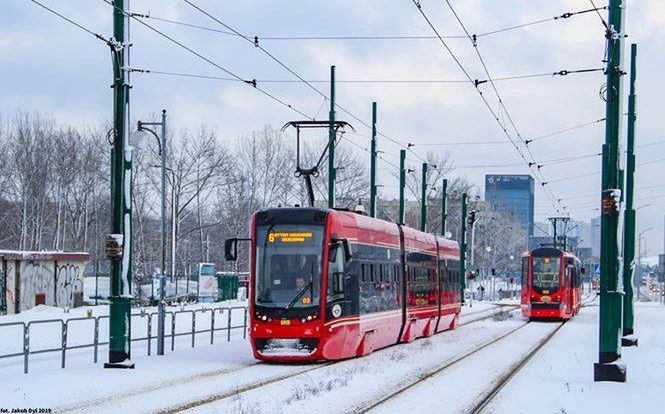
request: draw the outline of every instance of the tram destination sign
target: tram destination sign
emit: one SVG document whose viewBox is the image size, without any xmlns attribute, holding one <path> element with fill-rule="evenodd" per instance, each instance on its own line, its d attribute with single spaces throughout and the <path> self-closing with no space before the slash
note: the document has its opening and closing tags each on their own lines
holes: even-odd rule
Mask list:
<svg viewBox="0 0 665 414">
<path fill-rule="evenodd" d="M 269 243 L 304 243 L 312 239 L 314 233 L 307 231 L 295 231 L 293 232 L 272 232 L 268 234 L 268 239 Z"/>
</svg>

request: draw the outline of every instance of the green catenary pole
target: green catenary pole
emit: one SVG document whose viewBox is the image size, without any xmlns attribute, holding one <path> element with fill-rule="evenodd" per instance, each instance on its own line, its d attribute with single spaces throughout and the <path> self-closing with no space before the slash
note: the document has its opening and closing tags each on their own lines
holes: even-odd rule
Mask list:
<svg viewBox="0 0 665 414">
<path fill-rule="evenodd" d="M 426 231 L 427 217 L 427 180 L 428 166 L 427 162 L 422 164 L 421 195 L 421 206 L 420 231 Z"/>
<path fill-rule="evenodd" d="M 405 197 L 406 175 L 405 165 L 406 159 L 406 150 L 400 150 L 400 176 L 399 199 L 399 224 L 405 224 Z"/>
<path fill-rule="evenodd" d="M 448 180 L 443 178 L 442 185 L 442 191 L 441 224 L 441 235 L 446 238 L 446 234 L 447 228 L 446 230 L 447 212 L 447 192 Z"/>
<path fill-rule="evenodd" d="M 330 103 L 329 120 L 328 163 L 328 208 L 334 208 L 335 204 L 335 191 L 336 173 L 334 160 L 335 156 L 335 143 L 336 139 L 335 120 L 335 66 L 331 66 L 330 71 Z"/>
<path fill-rule="evenodd" d="M 606 135 L 603 147 L 601 224 L 601 241 L 599 331 L 599 361 L 594 366 L 594 380 L 625 382 L 626 376 L 625 366 L 618 363 L 621 356 L 620 342 L 622 323 L 622 292 L 618 282 L 619 268 L 618 224 L 619 212 L 614 206 L 615 191 L 619 189 L 619 133 L 621 129 L 622 107 L 622 59 L 624 31 L 624 14 L 625 0 L 610 0 L 607 40 L 608 60 L 607 64 L 606 115 Z"/>
<path fill-rule="evenodd" d="M 129 87 L 126 83 L 124 66 L 128 52 L 125 43 L 125 13 L 124 0 L 116 0 L 114 4 L 113 19 L 115 46 L 112 45 L 114 73 L 114 134 L 111 161 L 111 234 L 111 239 L 121 253 L 111 256 L 111 289 L 109 301 L 109 362 L 105 364 L 105 368 L 133 368 L 130 351 L 131 325 L 131 202 L 131 148 L 127 142 L 127 107 L 129 103 Z"/>
<path fill-rule="evenodd" d="M 623 267 L 623 282 L 625 294 L 623 298 L 623 336 L 634 335 L 634 290 L 633 286 L 635 249 L 635 235 L 636 213 L 634 209 L 634 185 L 635 163 L 635 134 L 636 112 L 636 72 L 637 44 L 631 44 L 631 53 L 630 92 L 628 103 L 627 150 L 625 194 L 626 206 L 624 214 Z M 622 345 L 628 346 L 637 345 L 637 338 L 623 338 Z"/>
<path fill-rule="evenodd" d="M 467 199 L 468 197 L 466 193 L 463 193 L 461 203 L 461 213 L 460 258 L 460 278 L 461 302 L 464 303 L 464 292 L 466 288 L 466 251 L 467 245 L 466 241 L 467 229 Z"/>
<path fill-rule="evenodd" d="M 371 149 L 370 172 L 370 209 L 369 213 L 370 217 L 376 217 L 376 211 L 377 207 L 376 202 L 377 196 L 376 173 L 377 144 L 376 139 L 377 132 L 376 128 L 377 116 L 377 102 L 372 102 L 372 128 Z"/>
</svg>

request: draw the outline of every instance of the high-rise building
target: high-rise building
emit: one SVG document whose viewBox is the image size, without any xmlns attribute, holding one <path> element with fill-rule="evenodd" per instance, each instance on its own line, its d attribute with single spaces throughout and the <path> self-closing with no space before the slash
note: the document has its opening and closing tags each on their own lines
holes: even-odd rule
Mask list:
<svg viewBox="0 0 665 414">
<path fill-rule="evenodd" d="M 535 195 L 534 186 L 534 179 L 529 175 L 485 175 L 485 199 L 492 210 L 515 220 L 521 224 L 526 233 L 528 238 L 525 242 L 525 246 L 534 234 L 534 199 Z"/>
<path fill-rule="evenodd" d="M 591 219 L 591 241 L 592 257 L 600 257 L 601 237 L 601 220 L 599 217 Z"/>
</svg>

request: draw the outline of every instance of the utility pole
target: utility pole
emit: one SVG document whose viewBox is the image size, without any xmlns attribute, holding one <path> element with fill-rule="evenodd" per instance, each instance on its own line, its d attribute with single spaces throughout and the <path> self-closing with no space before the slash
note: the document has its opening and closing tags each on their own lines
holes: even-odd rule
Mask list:
<svg viewBox="0 0 665 414">
<path fill-rule="evenodd" d="M 161 207 L 160 262 L 159 291 L 158 314 L 157 355 L 164 355 L 164 338 L 165 308 L 164 299 L 165 295 L 166 255 L 166 158 L 166 110 L 163 108 L 162 113 L 161 122 L 148 122 L 138 121 L 137 133 L 146 132 L 152 134 L 157 140 L 161 163 L 160 167 L 161 183 L 160 203 Z M 147 126 L 161 126 L 161 137 L 155 131 Z M 154 295 L 154 281 L 153 283 L 153 297 Z"/>
<path fill-rule="evenodd" d="M 406 150 L 400 150 L 400 176 L 399 199 L 399 217 L 398 224 L 405 224 L 405 197 L 406 175 L 405 163 L 406 161 Z"/>
<path fill-rule="evenodd" d="M 625 0 L 609 0 L 609 20 L 607 34 L 607 43 L 608 57 L 607 61 L 606 118 L 606 135 L 603 150 L 601 221 L 601 263 L 599 325 L 599 360 L 594 365 L 594 381 L 626 382 L 626 366 L 620 363 L 621 353 L 620 339 L 622 326 L 622 311 L 623 293 L 618 282 L 619 266 L 618 225 L 620 208 L 619 179 L 619 137 L 622 114 L 622 60 L 624 29 L 624 16 Z"/>
<path fill-rule="evenodd" d="M 370 204 L 369 213 L 370 217 L 376 217 L 376 200 L 377 196 L 376 173 L 377 144 L 376 139 L 377 132 L 376 128 L 377 116 L 377 102 L 372 102 L 372 128 L 371 149 L 370 172 Z"/>
<path fill-rule="evenodd" d="M 626 205 L 624 213 L 623 266 L 623 284 L 625 293 L 623 299 L 623 313 L 622 346 L 637 346 L 638 341 L 634 334 L 634 265 L 636 212 L 633 205 L 634 199 L 635 148 L 636 99 L 636 70 L 637 44 L 631 44 L 631 53 L 630 92 L 628 103 L 628 109 L 627 152 L 625 194 Z"/>
<path fill-rule="evenodd" d="M 464 292 L 466 287 L 466 233 L 467 199 L 467 194 L 463 192 L 461 203 L 461 226 L 460 249 L 460 277 L 461 299 L 461 303 L 465 302 L 464 296 Z"/>
<path fill-rule="evenodd" d="M 177 295 L 177 287 L 178 289 L 176 270 L 176 251 L 177 243 L 176 245 L 177 229 L 177 214 L 176 199 L 175 195 L 176 191 L 176 175 L 174 169 L 168 169 L 171 173 L 172 177 L 171 184 L 171 264 L 170 262 L 171 268 L 170 277 L 172 282 L 175 282 L 175 291 Z"/>
<path fill-rule="evenodd" d="M 447 215 L 447 189 L 448 183 L 447 179 L 443 179 L 442 184 L 442 201 L 441 232 L 441 236 L 445 238 L 447 229 L 446 227 Z"/>
<path fill-rule="evenodd" d="M 422 167 L 422 179 L 421 184 L 422 188 L 421 197 L 421 210 L 420 231 L 426 231 L 427 217 L 427 180 L 428 164 L 423 162 Z"/>
<path fill-rule="evenodd" d="M 335 120 L 335 66 L 333 65 L 330 69 L 330 100 L 329 123 L 328 159 L 328 208 L 334 208 L 335 204 L 335 191 L 336 173 L 334 161 L 335 155 L 335 143 L 336 139 Z"/>
<path fill-rule="evenodd" d="M 109 362 L 104 364 L 104 368 L 134 368 L 134 364 L 131 360 L 131 281 L 132 277 L 131 264 L 132 243 L 131 236 L 131 218 L 132 152 L 127 139 L 128 131 L 127 112 L 129 101 L 129 86 L 125 80 L 125 65 L 128 55 L 128 47 L 125 43 L 125 11 L 124 0 L 115 0 L 113 11 L 114 43 L 112 49 L 114 80 L 113 86 L 114 94 L 114 124 L 113 145 L 111 157 L 111 235 L 107 238 L 106 247 L 107 256 L 110 261 L 111 275 L 111 290 L 109 300 Z"/>
</svg>

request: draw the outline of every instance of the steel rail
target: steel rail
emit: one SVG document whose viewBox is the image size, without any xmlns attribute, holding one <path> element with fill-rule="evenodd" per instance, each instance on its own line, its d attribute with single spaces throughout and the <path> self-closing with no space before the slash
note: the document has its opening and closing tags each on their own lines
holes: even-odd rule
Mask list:
<svg viewBox="0 0 665 414">
<path fill-rule="evenodd" d="M 500 376 L 498 383 L 491 389 L 489 393 L 485 396 L 468 412 L 472 414 L 478 414 L 484 411 L 484 410 L 499 393 L 522 368 L 552 339 L 565 324 L 563 321 L 559 326 L 539 342 L 537 346 L 515 364 L 514 364 Z"/>
<path fill-rule="evenodd" d="M 259 388 L 273 384 L 333 365 L 337 365 L 347 363 L 352 363 L 358 359 L 354 358 L 347 360 L 326 362 L 312 367 L 311 366 L 293 373 L 279 375 L 269 379 L 265 379 L 249 383 L 244 386 L 231 390 L 222 391 L 216 394 L 209 395 L 205 398 L 185 403 L 165 409 L 158 409 L 153 412 L 164 414 L 171 414 L 207 405 Z M 487 316 L 460 323 L 457 327 L 465 326 L 491 318 L 496 315 L 497 308 L 493 308 L 483 311 L 473 313 L 478 314 L 484 312 L 491 312 Z M 499 305 L 498 309 L 505 307 Z M 392 348 L 388 346 L 386 349 Z"/>
<path fill-rule="evenodd" d="M 400 395 L 412 388 L 420 384 L 471 357 L 477 353 L 491 346 L 529 325 L 531 321 L 526 321 L 525 323 L 504 333 L 499 336 L 487 341 L 476 347 L 472 350 L 460 356 L 445 360 L 444 362 L 434 368 L 419 375 L 417 379 L 400 386 L 393 391 L 377 400 L 357 406 L 346 413 L 361 414 L 366 413 L 374 409 Z"/>
</svg>

